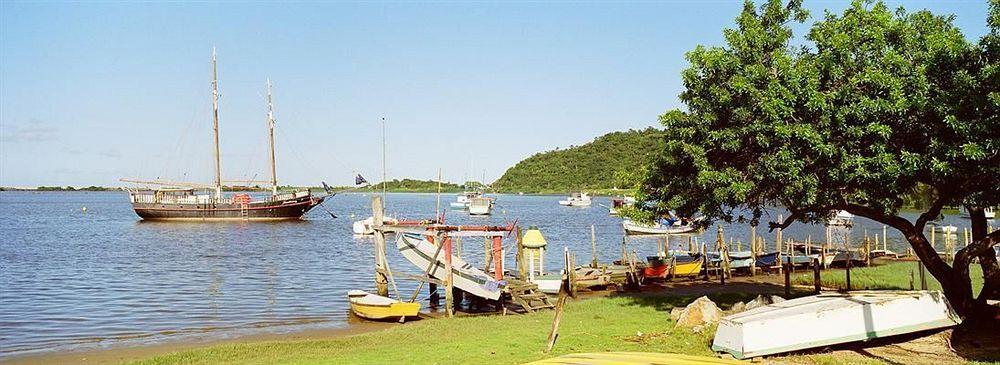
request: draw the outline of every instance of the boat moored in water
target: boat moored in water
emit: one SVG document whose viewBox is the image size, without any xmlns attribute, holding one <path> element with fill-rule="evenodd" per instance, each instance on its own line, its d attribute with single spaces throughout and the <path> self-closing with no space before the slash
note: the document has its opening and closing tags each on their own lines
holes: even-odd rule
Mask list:
<svg viewBox="0 0 1000 365">
<path fill-rule="evenodd" d="M 574 192 L 565 200 L 560 200 L 559 204 L 563 206 L 584 207 L 590 206 L 592 204 L 592 200 L 589 194 L 585 192 Z"/>
</svg>

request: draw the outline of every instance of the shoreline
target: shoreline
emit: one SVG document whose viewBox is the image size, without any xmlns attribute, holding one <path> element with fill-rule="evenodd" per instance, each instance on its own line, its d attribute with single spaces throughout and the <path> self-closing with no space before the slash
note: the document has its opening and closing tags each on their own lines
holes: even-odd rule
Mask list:
<svg viewBox="0 0 1000 365">
<path fill-rule="evenodd" d="M 381 322 L 364 321 L 356 323 L 349 323 L 346 327 L 336 328 L 316 328 L 277 333 L 258 333 L 242 335 L 227 338 L 209 337 L 201 339 L 185 339 L 167 340 L 154 344 L 112 346 L 107 348 L 93 348 L 10 355 L 10 357 L 0 357 L 0 363 L 26 365 L 59 364 L 117 364 L 175 352 L 219 345 L 258 342 L 337 339 L 391 328 L 399 324 L 392 322 Z"/>
</svg>

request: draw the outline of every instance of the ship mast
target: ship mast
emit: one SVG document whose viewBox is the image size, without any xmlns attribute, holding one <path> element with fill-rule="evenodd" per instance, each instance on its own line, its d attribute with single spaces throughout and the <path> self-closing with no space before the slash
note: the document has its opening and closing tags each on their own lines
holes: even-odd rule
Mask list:
<svg viewBox="0 0 1000 365">
<path fill-rule="evenodd" d="M 213 68 L 213 103 L 214 115 L 213 124 L 214 138 L 215 176 L 215 187 L 216 199 L 220 201 L 222 195 L 221 168 L 219 138 L 219 129 L 218 125 L 219 119 L 219 98 L 217 72 L 216 50 L 213 46 L 212 64 Z"/>
<path fill-rule="evenodd" d="M 271 83 L 269 77 L 267 80 L 267 92 L 268 114 L 269 141 L 270 149 L 271 184 L 272 186 L 272 195 L 277 195 L 277 190 L 278 188 L 276 174 L 275 154 L 274 135 L 274 130 L 275 122 L 273 114 L 273 108 L 271 92 Z"/>
</svg>

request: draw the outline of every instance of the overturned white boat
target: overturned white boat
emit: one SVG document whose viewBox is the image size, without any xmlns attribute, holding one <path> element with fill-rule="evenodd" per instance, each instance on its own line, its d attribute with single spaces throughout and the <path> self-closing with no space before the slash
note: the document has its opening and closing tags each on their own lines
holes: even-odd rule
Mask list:
<svg viewBox="0 0 1000 365">
<path fill-rule="evenodd" d="M 943 294 L 938 291 L 857 291 L 859 292 L 822 294 L 794 299 L 754 309 L 722 318 L 715 335 L 712 347 L 714 351 L 727 352 L 740 359 L 897 335 L 957 325 L 960 321 L 950 308 Z"/>
<path fill-rule="evenodd" d="M 421 270 L 425 270 L 429 267 L 432 260 L 436 263 L 429 273 L 432 277 L 442 280 L 446 278 L 445 261 L 446 257 L 444 251 L 440 252 L 435 260 L 436 246 L 428 241 L 425 236 L 415 233 L 405 232 L 397 235 L 396 245 L 403 256 Z M 472 266 L 459 257 L 452 254 L 451 258 L 454 286 L 470 294 L 484 298 L 494 300 L 499 299 L 502 288 L 501 283 L 481 270 Z"/>
<path fill-rule="evenodd" d="M 628 234 L 636 235 L 641 234 L 680 234 L 693 232 L 698 230 L 697 219 L 692 221 L 687 224 L 684 224 L 679 221 L 669 225 L 665 225 L 660 223 L 652 224 L 646 224 L 635 222 L 629 219 L 625 219 L 622 224 L 624 231 Z"/>
</svg>

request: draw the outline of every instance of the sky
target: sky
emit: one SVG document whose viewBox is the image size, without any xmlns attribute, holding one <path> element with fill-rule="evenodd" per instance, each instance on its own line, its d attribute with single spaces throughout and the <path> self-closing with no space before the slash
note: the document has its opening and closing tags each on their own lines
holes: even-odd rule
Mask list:
<svg viewBox="0 0 1000 365">
<path fill-rule="evenodd" d="M 209 183 L 213 180 L 211 81 L 211 54 L 214 46 L 218 53 L 222 174 L 225 180 L 269 180 L 266 127 L 266 79 L 272 79 L 276 120 L 278 180 L 281 184 L 304 185 L 349 185 L 357 172 L 373 182 L 382 180 L 382 121 L 385 117 L 387 178 L 436 179 L 440 168 L 445 181 L 494 180 L 519 161 L 539 152 L 583 144 L 607 132 L 657 126 L 657 115 L 679 106 L 680 73 L 687 65 L 683 55 L 698 45 L 722 45 L 722 29 L 732 27 L 743 3 L 736 1 L 592 2 L 146 2 L 0 2 L 0 186 L 87 185 L 120 186 L 119 178 L 176 180 Z M 986 33 L 984 1 L 889 1 L 889 5 L 956 15 L 955 22 L 971 40 Z M 842 11 L 847 1 L 805 1 L 814 22 L 825 10 Z M 808 25 L 795 28 L 801 36 Z"/>
</svg>

